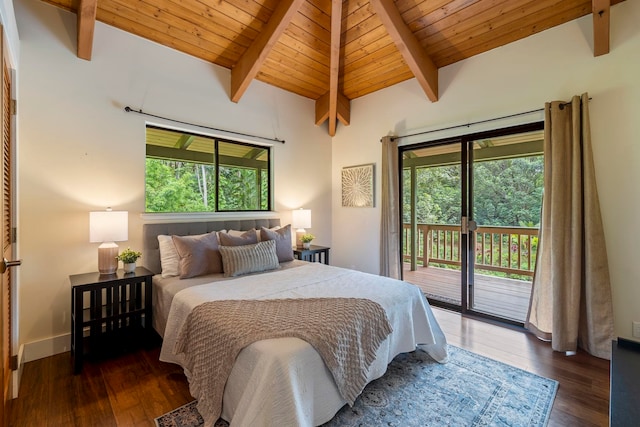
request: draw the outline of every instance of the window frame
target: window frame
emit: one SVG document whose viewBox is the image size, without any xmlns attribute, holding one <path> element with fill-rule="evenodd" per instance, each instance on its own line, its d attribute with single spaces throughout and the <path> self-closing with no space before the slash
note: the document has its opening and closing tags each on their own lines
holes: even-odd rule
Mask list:
<svg viewBox="0 0 640 427">
<path fill-rule="evenodd" d="M 273 212 L 273 196 L 274 192 L 273 171 L 273 145 L 262 143 L 236 140 L 207 133 L 151 123 L 145 123 L 145 183 L 144 187 L 145 209 L 143 216 L 156 218 L 160 217 L 167 218 L 192 218 L 196 217 L 203 218 L 209 218 L 213 216 L 227 215 L 232 214 L 236 217 L 243 214 L 248 214 L 254 217 Z M 161 212 L 147 211 L 147 170 L 146 163 L 147 159 L 158 159 L 207 164 L 213 167 L 215 175 L 215 196 L 212 210 L 192 211 L 165 211 Z M 262 184 L 264 180 L 259 176 L 266 170 L 267 193 L 265 209 L 248 209 L 244 210 L 220 209 L 220 166 L 226 166 L 219 163 L 221 156 L 218 143 L 223 143 L 246 147 L 266 152 L 266 168 L 254 168 L 257 172 L 258 184 Z M 163 148 L 159 145 L 148 144 L 148 129 L 155 129 L 182 135 L 189 135 L 211 140 L 213 150 L 211 163 L 197 160 L 195 156 L 186 156 L 182 158 L 176 156 L 160 155 L 156 153 L 149 153 L 149 146 Z M 262 205 L 263 201 L 260 195 L 262 189 L 258 185 L 258 204 Z M 243 167 L 240 165 L 231 165 L 231 167 Z"/>
</svg>

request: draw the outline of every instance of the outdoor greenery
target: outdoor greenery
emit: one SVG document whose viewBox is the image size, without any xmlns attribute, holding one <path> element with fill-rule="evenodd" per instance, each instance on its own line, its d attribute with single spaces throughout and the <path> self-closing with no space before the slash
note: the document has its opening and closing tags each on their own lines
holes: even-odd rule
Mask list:
<svg viewBox="0 0 640 427">
<path fill-rule="evenodd" d="M 539 227 L 543 184 L 543 156 L 531 156 L 511 159 L 495 160 L 475 163 L 473 181 L 473 216 L 480 227 Z M 438 224 L 459 225 L 461 214 L 461 172 L 460 165 L 421 167 L 416 169 L 417 191 L 416 212 L 417 224 Z M 477 233 L 476 238 L 476 263 L 479 269 L 482 264 L 530 271 L 535 265 L 538 237 L 517 234 Z M 454 261 L 459 261 L 459 232 L 432 232 L 428 234 L 432 241 L 432 253 L 430 257 Z M 405 223 L 411 223 L 411 175 L 409 169 L 405 169 L 403 177 L 403 219 Z M 523 275 L 484 271 L 484 273 L 523 279 L 529 279 Z M 422 256 L 423 238 L 422 232 L 418 237 L 419 256 Z M 452 268 L 459 268 L 451 264 L 434 264 L 430 265 Z M 405 254 L 409 252 L 405 236 Z"/>
<path fill-rule="evenodd" d="M 206 212 L 215 210 L 216 194 L 215 165 L 163 159 L 146 158 L 146 212 Z M 219 185 L 218 210 L 236 211 L 257 210 L 268 210 L 268 172 L 263 169 L 259 187 L 256 168 L 226 167 L 221 165 L 219 172 Z"/>
<path fill-rule="evenodd" d="M 503 226 L 537 226 L 540 216 L 543 182 L 543 156 L 532 156 L 519 158 L 479 162 L 474 164 L 474 219 L 480 225 Z M 417 224 L 459 224 L 461 215 L 461 175 L 460 164 L 451 166 L 423 167 L 417 169 L 417 200 L 416 204 Z M 411 221 L 410 184 L 411 175 L 409 169 L 405 169 L 403 179 L 403 219 L 406 224 Z"/>
</svg>

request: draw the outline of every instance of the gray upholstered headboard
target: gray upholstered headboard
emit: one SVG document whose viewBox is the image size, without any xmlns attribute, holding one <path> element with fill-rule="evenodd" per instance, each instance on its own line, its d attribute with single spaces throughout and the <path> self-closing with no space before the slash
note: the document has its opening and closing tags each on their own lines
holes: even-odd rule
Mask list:
<svg viewBox="0 0 640 427">
<path fill-rule="evenodd" d="M 158 235 L 194 235 L 207 233 L 212 231 L 227 230 L 238 230 L 243 231 L 253 229 L 259 230 L 262 226 L 269 228 L 280 225 L 280 219 L 244 219 L 240 220 L 224 220 L 201 222 L 158 223 L 152 224 L 143 224 L 143 251 L 142 264 L 155 274 L 159 274 L 161 270 Z"/>
</svg>

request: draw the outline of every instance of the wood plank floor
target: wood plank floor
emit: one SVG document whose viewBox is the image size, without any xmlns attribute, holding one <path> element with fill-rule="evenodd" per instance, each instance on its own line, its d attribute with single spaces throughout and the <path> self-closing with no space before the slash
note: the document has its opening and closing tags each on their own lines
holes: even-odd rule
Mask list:
<svg viewBox="0 0 640 427">
<path fill-rule="evenodd" d="M 474 302 L 473 309 L 476 311 L 524 323 L 527 314 L 531 292 L 531 282 L 478 274 L 475 274 Z M 414 271 L 409 271 L 409 265 L 404 263 L 404 280 L 418 286 L 431 298 L 459 305 L 461 300 L 461 272 L 457 270 L 434 267 L 419 267 Z"/>
<path fill-rule="evenodd" d="M 192 400 L 185 377 L 177 366 L 158 361 L 159 348 L 155 347 L 99 362 L 86 362 L 81 374 L 73 376 L 69 352 L 27 363 L 25 367 L 19 397 L 11 403 L 11 426 L 63 426 L 67 427 L 130 426 L 154 426 L 154 418 Z M 434 308 L 434 312 L 447 337 L 449 343 L 559 381 L 560 385 L 554 404 L 549 426 L 608 426 L 609 378 L 609 362 L 580 352 L 571 358 L 552 351 L 549 345 L 522 332 L 463 317 L 450 311 Z"/>
</svg>

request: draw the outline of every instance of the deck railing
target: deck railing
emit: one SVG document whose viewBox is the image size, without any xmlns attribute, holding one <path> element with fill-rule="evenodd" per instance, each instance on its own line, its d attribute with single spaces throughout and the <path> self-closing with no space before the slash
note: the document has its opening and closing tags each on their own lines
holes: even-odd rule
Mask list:
<svg viewBox="0 0 640 427">
<path fill-rule="evenodd" d="M 475 269 L 494 271 L 525 276 L 533 276 L 538 243 L 538 229 L 530 227 L 494 227 L 479 226 L 476 231 L 476 250 Z M 427 267 L 432 264 L 460 266 L 461 243 L 460 234 L 460 225 L 417 224 L 417 251 L 415 263 Z M 411 224 L 403 224 L 403 257 L 405 262 L 412 262 L 411 246 Z"/>
</svg>

